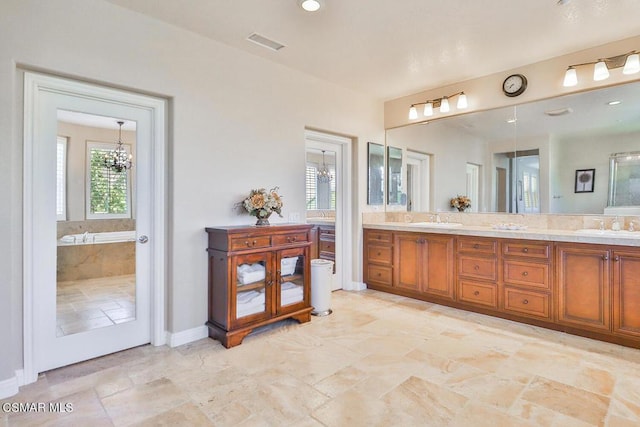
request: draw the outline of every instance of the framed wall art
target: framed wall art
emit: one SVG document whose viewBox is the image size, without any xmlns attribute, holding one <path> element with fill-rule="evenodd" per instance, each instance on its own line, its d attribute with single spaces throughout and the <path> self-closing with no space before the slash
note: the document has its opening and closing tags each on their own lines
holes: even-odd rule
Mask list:
<svg viewBox="0 0 640 427">
<path fill-rule="evenodd" d="M 594 192 L 595 169 L 583 169 L 575 171 L 575 183 L 574 192 L 579 193 Z"/>
</svg>

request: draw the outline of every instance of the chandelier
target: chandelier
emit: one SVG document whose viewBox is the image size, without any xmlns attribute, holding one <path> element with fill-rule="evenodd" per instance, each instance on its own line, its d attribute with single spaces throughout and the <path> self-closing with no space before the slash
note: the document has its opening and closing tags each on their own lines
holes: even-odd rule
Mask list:
<svg viewBox="0 0 640 427">
<path fill-rule="evenodd" d="M 317 174 L 317 180 L 322 183 L 327 183 L 331 181 L 332 177 L 325 163 L 325 150 L 322 150 L 322 167 L 318 169 Z"/>
<path fill-rule="evenodd" d="M 104 166 L 111 170 L 118 172 L 132 168 L 132 155 L 127 153 L 123 146 L 121 138 L 122 134 L 122 127 L 125 121 L 118 121 L 117 123 L 119 126 L 119 132 L 118 141 L 116 149 L 109 151 L 105 156 L 103 160 Z"/>
</svg>

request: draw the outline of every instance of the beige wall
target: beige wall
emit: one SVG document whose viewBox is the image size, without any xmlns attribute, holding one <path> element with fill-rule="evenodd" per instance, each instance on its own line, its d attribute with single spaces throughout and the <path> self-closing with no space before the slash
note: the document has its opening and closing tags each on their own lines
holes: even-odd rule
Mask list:
<svg viewBox="0 0 640 427">
<path fill-rule="evenodd" d="M 0 381 L 13 377 L 22 364 L 22 83 L 17 65 L 165 97 L 169 99 L 168 239 L 167 330 L 177 332 L 202 326 L 206 320 L 207 270 L 205 226 L 252 223 L 253 217 L 237 215 L 231 207 L 253 188 L 279 186 L 285 199 L 284 222 L 292 211 L 304 216 L 305 127 L 354 137 L 354 220 L 366 201 L 366 186 L 360 178 L 366 164 L 366 141 L 384 141 L 382 102 L 273 63 L 99 0 L 61 0 L 53 2 L 33 0 L 3 0 L 0 5 L 0 176 L 8 185 L 0 187 L 0 232 L 4 237 L 0 242 L 0 323 L 6 326 L 0 330 L 0 341 L 9 344 L 0 346 Z M 355 274 L 359 276 L 360 254 L 354 257 Z M 354 247 L 361 246 L 360 239 L 356 235 Z M 354 227 L 358 231 L 360 222 L 356 220 Z"/>
</svg>

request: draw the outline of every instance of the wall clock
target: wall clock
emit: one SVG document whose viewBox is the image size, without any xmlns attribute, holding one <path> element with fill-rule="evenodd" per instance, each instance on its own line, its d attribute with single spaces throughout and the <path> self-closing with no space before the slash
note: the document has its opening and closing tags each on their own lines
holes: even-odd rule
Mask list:
<svg viewBox="0 0 640 427">
<path fill-rule="evenodd" d="M 527 80 L 525 76 L 521 74 L 514 74 L 509 76 L 504 80 L 502 88 L 505 95 L 509 97 L 514 97 L 522 94 L 526 90 L 527 86 Z"/>
</svg>

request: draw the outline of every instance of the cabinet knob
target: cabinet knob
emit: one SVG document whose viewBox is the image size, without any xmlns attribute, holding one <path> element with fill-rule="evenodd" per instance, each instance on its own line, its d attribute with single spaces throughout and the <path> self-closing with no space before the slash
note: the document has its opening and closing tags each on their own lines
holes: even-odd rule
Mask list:
<svg viewBox="0 0 640 427">
<path fill-rule="evenodd" d="M 381 272 L 378 272 L 377 275 L 379 277 L 381 277 Z"/>
<path fill-rule="evenodd" d="M 474 271 L 475 269 L 476 271 L 480 269 L 479 265 L 475 265 L 474 267 Z"/>
<path fill-rule="evenodd" d="M 527 249 L 526 247 L 522 249 L 523 254 L 524 253 L 528 253 L 528 247 Z"/>
<path fill-rule="evenodd" d="M 473 247 L 474 249 L 478 249 L 479 248 L 479 244 L 474 244 Z"/>
<path fill-rule="evenodd" d="M 296 240 L 296 237 L 287 237 L 287 241 L 290 243 L 292 242 L 296 242 L 297 238 Z"/>
<path fill-rule="evenodd" d="M 522 275 L 526 277 L 527 275 L 528 277 L 528 273 L 529 272 L 526 271 L 522 272 Z"/>
<path fill-rule="evenodd" d="M 619 259 L 619 256 L 616 255 L 614 258 L 614 261 L 617 261 L 615 262 L 619 261 L 620 257 Z"/>
<path fill-rule="evenodd" d="M 526 299 L 525 299 L 521 302 L 525 305 L 526 305 L 530 302 Z"/>
<path fill-rule="evenodd" d="M 377 256 L 381 256 L 381 252 L 377 252 Z"/>
<path fill-rule="evenodd" d="M 476 290 L 473 294 L 475 295 L 473 296 L 477 296 L 481 293 L 480 292 Z"/>
<path fill-rule="evenodd" d="M 602 256 L 602 259 L 605 261 L 609 260 L 609 258 L 608 254 L 606 254 Z"/>
</svg>

